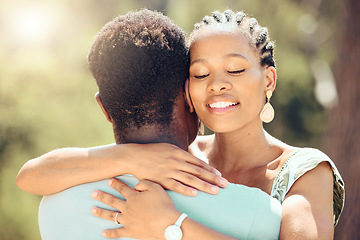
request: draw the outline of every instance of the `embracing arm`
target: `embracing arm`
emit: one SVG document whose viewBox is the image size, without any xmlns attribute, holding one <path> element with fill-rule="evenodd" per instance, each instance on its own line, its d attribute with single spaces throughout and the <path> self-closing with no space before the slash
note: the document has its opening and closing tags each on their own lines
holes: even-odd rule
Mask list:
<svg viewBox="0 0 360 240">
<path fill-rule="evenodd" d="M 112 145 L 90 148 L 68 148 L 55 150 L 37 158 L 28 161 L 21 169 L 17 177 L 17 185 L 23 190 L 32 193 L 42 195 L 47 195 L 55 193 L 80 184 L 101 180 L 120 175 L 127 174 L 131 174 L 140 179 L 149 179 L 160 184 L 165 188 L 188 195 L 196 195 L 196 189 L 215 194 L 219 191 L 217 186 L 224 187 L 227 185 L 227 181 L 216 174 L 217 170 L 183 150 L 171 144 L 160 143 L 158 144 L 126 144 Z"/>
<path fill-rule="evenodd" d="M 129 237 L 137 239 L 164 239 L 165 228 L 174 224 L 181 214 L 175 207 L 171 199 L 161 186 L 150 181 L 145 180 L 136 185 L 134 190 L 120 181 L 112 178 L 108 183 L 123 195 L 126 200 L 126 202 L 108 193 L 96 190 L 92 193 L 92 197 L 109 205 L 119 210 L 120 213 L 96 207 L 92 208 L 92 213 L 96 216 L 112 221 L 117 217 L 117 221 L 124 225 L 122 228 L 106 230 L 102 232 L 104 236 L 110 238 Z M 183 240 L 199 239 L 216 240 L 232 240 L 237 239 L 216 231 L 201 224 L 187 217 L 183 222 L 181 226 L 183 234 Z"/>
<path fill-rule="evenodd" d="M 323 162 L 314 169 L 308 172 L 298 179 L 294 184 L 287 195 L 282 205 L 283 211 L 280 235 L 280 239 L 300 239 L 304 240 L 317 239 L 333 239 L 334 230 L 333 219 L 333 176 L 332 171 L 328 163 Z"/>
<path fill-rule="evenodd" d="M 300 239 L 304 240 L 315 239 L 333 239 L 334 228 L 333 223 L 333 178 L 331 169 L 327 163 L 321 163 L 314 169 L 308 172 L 298 179 L 291 188 L 284 201 L 282 207 L 282 222 L 280 232 L 280 239 Z M 141 237 L 163 238 L 163 234 L 166 227 L 174 223 L 181 214 L 175 208 L 169 197 L 161 187 L 157 184 L 140 182 L 141 183 L 134 188 L 138 191 L 133 190 L 116 180 L 109 183 L 125 197 L 126 201 L 117 198 L 109 194 L 99 191 L 93 197 L 117 209 L 121 212 L 118 216 L 117 220 L 125 226 L 122 228 L 103 231 L 109 238 L 127 236 L 143 239 Z M 214 234 L 214 231 L 190 219 L 186 219 L 183 223 L 184 239 L 223 239 L 229 238 L 219 233 Z M 98 208 L 93 208 L 93 214 L 113 222 L 116 212 Z M 144 228 L 144 232 L 138 230 Z"/>
<path fill-rule="evenodd" d="M 109 156 L 115 145 L 114 144 L 105 146 L 90 148 L 66 148 L 54 150 L 37 158 L 27 161 L 20 170 L 17 177 L 17 183 L 18 187 L 25 191 L 40 195 L 47 195 L 59 192 L 73 186 L 93 181 L 102 180 L 114 176 L 127 173 L 127 170 L 125 152 L 127 148 L 120 146 L 117 147 L 117 151 L 124 152 L 124 157 L 120 159 L 115 160 Z"/>
</svg>

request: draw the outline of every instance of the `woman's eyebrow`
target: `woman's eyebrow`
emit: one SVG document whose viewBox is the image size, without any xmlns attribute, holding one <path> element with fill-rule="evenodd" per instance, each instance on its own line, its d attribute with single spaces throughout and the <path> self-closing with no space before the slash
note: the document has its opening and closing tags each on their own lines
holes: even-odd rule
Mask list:
<svg viewBox="0 0 360 240">
<path fill-rule="evenodd" d="M 224 59 L 233 58 L 231 57 L 241 58 L 247 61 L 249 61 L 246 57 L 240 54 L 236 53 L 228 53 L 230 54 L 226 54 L 223 58 Z M 192 61 L 191 60 L 190 66 L 196 63 L 207 63 L 207 60 L 203 59 L 199 58 L 201 59 L 196 59 Z"/>
<path fill-rule="evenodd" d="M 249 61 L 246 57 L 240 54 L 236 53 L 230 53 L 228 54 L 227 54 L 222 58 L 226 59 L 234 57 L 241 58 L 247 61 Z"/>
<path fill-rule="evenodd" d="M 197 60 L 193 60 L 190 64 L 190 66 L 196 63 L 204 63 L 208 62 L 204 59 L 195 59 Z"/>
</svg>

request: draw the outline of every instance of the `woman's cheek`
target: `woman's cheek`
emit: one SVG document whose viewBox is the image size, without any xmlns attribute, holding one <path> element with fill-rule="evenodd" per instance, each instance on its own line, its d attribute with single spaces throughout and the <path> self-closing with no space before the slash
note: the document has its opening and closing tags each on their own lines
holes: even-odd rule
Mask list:
<svg viewBox="0 0 360 240">
<path fill-rule="evenodd" d="M 197 87 L 193 86 L 193 88 L 190 88 L 190 96 L 192 100 L 195 110 L 197 113 L 201 111 L 201 102 L 203 102 L 201 97 L 199 89 L 202 88 L 199 86 Z"/>
</svg>

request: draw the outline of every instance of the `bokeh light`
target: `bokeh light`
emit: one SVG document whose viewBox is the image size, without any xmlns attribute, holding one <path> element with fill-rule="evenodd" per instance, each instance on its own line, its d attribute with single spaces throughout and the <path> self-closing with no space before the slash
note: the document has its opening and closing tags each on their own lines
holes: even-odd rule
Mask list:
<svg viewBox="0 0 360 240">
<path fill-rule="evenodd" d="M 37 4 L 32 3 L 24 4 L 10 4 L 7 6 L 7 10 L 4 14 L 5 30 L 7 34 L 8 40 L 14 44 L 19 45 L 42 45 L 50 42 L 54 36 L 54 34 L 59 26 L 60 20 L 60 10 L 52 4 L 42 2 Z"/>
</svg>

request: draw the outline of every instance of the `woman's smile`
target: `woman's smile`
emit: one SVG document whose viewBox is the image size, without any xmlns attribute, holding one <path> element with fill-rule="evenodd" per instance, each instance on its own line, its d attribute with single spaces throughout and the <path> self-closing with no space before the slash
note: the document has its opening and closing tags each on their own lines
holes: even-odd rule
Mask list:
<svg viewBox="0 0 360 240">
<path fill-rule="evenodd" d="M 227 97 L 221 96 L 215 96 L 210 99 L 206 105 L 206 108 L 211 112 L 209 113 L 218 114 L 225 114 L 236 109 L 240 106 L 239 102 L 234 100 L 230 100 L 228 96 Z"/>
</svg>

